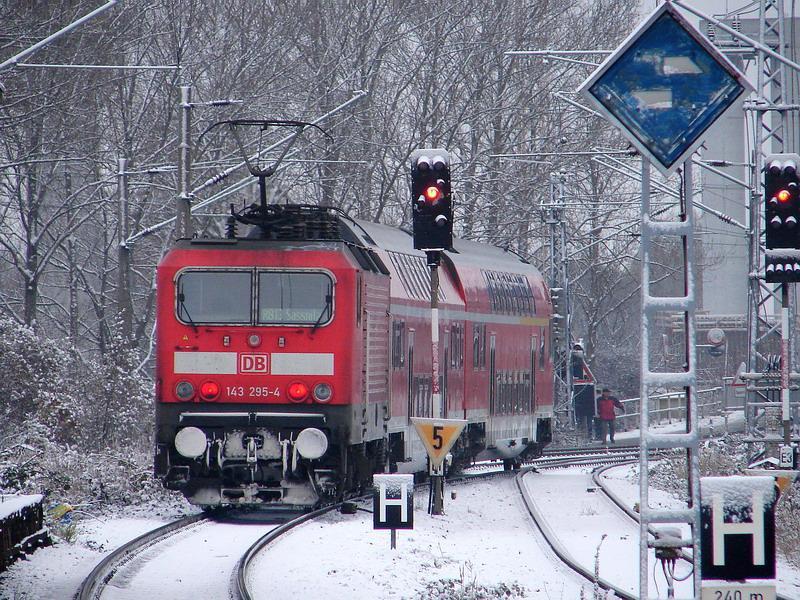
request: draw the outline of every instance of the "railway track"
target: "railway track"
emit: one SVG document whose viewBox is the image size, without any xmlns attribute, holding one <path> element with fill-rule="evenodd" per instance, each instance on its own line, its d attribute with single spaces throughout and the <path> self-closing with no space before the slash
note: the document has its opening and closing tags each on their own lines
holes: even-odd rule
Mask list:
<svg viewBox="0 0 800 600">
<path fill-rule="evenodd" d="M 560 543 L 546 521 L 536 508 L 528 490 L 522 481 L 525 474 L 532 471 L 558 469 L 574 466 L 600 467 L 593 470 L 594 482 L 604 494 L 631 518 L 635 520 L 635 513 L 603 483 L 601 475 L 608 468 L 628 463 L 635 463 L 638 459 L 638 447 L 620 447 L 608 452 L 605 448 L 575 449 L 572 456 L 566 456 L 560 451 L 555 451 L 533 461 L 519 471 L 502 471 L 502 464 L 495 463 L 485 465 L 486 471 L 447 479 L 452 484 L 497 477 L 516 476 L 516 485 L 535 524 L 560 560 L 593 585 L 595 581 L 594 573 L 572 559 L 569 553 Z M 143 535 L 117 549 L 100 562 L 82 584 L 75 596 L 75 600 L 99 600 L 105 587 L 112 581 L 119 570 L 149 548 L 165 542 L 177 534 L 211 520 L 208 515 L 200 514 L 173 522 Z M 253 600 L 255 596 L 248 586 L 248 571 L 256 556 L 272 543 L 299 526 L 340 508 L 342 504 L 334 504 L 319 510 L 297 516 L 271 528 L 252 543 L 235 563 L 228 585 L 229 595 L 233 600 Z M 625 600 L 636 598 L 632 594 L 615 586 L 611 582 L 600 579 L 597 583 L 602 588 Z M 355 502 L 366 499 L 362 497 L 351 500 Z"/>
<path fill-rule="evenodd" d="M 183 572 L 180 576 L 189 579 L 194 576 L 202 578 L 219 571 L 224 574 L 220 580 L 211 575 L 215 589 L 205 589 L 209 597 L 225 597 L 238 598 L 236 587 L 235 566 L 248 556 L 246 549 L 251 547 L 254 534 L 263 539 L 262 528 L 267 528 L 267 534 L 294 522 L 298 524 L 316 515 L 300 514 L 283 510 L 245 512 L 239 511 L 219 511 L 209 514 L 200 514 L 182 518 L 158 528 L 124 544 L 104 558 L 85 579 L 74 596 L 75 600 L 101 600 L 108 588 L 113 587 L 125 597 L 153 597 L 153 579 L 158 578 L 158 567 L 155 572 L 147 570 L 163 561 L 165 565 L 182 562 L 185 568 L 187 555 L 199 556 L 191 551 L 207 543 L 208 552 L 202 554 L 209 560 L 195 564 L 195 570 Z M 233 571 L 234 577 L 224 577 Z M 168 586 L 169 582 L 164 581 L 163 585 Z M 155 554 L 159 559 L 153 560 Z"/>
<path fill-rule="evenodd" d="M 265 547 L 296 527 L 308 521 L 313 520 L 341 507 L 340 503 L 307 513 L 289 521 L 273 529 L 250 546 L 237 564 L 233 574 L 230 588 L 232 600 L 253 600 L 254 596 L 248 586 L 248 570 L 254 559 Z"/>
<path fill-rule="evenodd" d="M 629 592 L 618 587 L 603 578 L 595 578 L 595 574 L 573 558 L 571 554 L 559 540 L 555 533 L 537 507 L 528 489 L 523 480 L 527 473 L 534 471 L 533 467 L 521 469 L 515 478 L 515 482 L 531 518 L 551 549 L 562 562 L 592 585 L 596 583 L 603 590 L 614 593 L 615 597 L 625 600 L 637 600 L 637 597 Z M 571 459 L 565 458 L 556 465 L 547 463 L 543 468 L 562 468 L 570 466 L 590 466 L 597 463 L 587 464 L 583 457 Z M 624 459 L 622 456 L 606 457 L 606 462 L 613 461 L 609 467 L 618 465 L 631 460 L 630 458 Z"/>
<path fill-rule="evenodd" d="M 103 590 L 120 568 L 132 560 L 139 554 L 150 547 L 163 542 L 178 533 L 208 520 L 209 516 L 205 513 L 182 518 L 146 533 L 124 544 L 112 552 L 99 562 L 82 583 L 75 596 L 75 600 L 97 600 L 101 597 Z"/>
</svg>

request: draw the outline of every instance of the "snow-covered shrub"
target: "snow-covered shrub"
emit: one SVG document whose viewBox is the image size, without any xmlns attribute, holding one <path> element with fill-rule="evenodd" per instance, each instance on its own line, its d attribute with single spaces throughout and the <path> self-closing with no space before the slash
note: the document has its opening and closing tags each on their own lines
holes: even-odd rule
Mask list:
<svg viewBox="0 0 800 600">
<path fill-rule="evenodd" d="M 42 337 L 31 329 L 0 316 L 0 373 L 8 374 L 0 379 L 0 489 L 10 492 L 35 492 L 49 494 L 54 502 L 127 504 L 135 503 L 162 492 L 152 477 L 152 434 L 151 383 L 137 371 L 138 357 L 135 351 L 118 340 L 113 340 L 112 351 L 102 358 L 82 360 L 79 353 L 65 344 Z"/>
<path fill-rule="evenodd" d="M 39 336 L 31 329 L 6 318 L 0 317 L 0 376 L 0 440 L 15 438 L 18 433 L 29 428 L 36 429 L 33 433 L 67 441 L 74 433 L 80 407 L 73 402 L 75 380 L 72 368 L 75 358 L 63 345 Z"/>
<path fill-rule="evenodd" d="M 425 589 L 416 594 L 415 600 L 487 600 L 492 599 L 515 600 L 521 600 L 528 597 L 525 588 L 515 583 L 509 585 L 503 584 L 488 586 L 475 583 L 465 583 L 456 579 L 442 579 L 427 584 Z"/>
</svg>

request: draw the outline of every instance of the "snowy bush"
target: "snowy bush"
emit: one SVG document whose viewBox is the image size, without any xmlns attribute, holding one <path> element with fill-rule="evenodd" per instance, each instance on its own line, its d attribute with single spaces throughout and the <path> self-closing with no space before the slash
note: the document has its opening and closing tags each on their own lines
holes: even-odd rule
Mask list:
<svg viewBox="0 0 800 600">
<path fill-rule="evenodd" d="M 53 502 L 127 504 L 138 502 L 162 491 L 151 476 L 152 452 L 152 411 L 150 382 L 135 370 L 139 360 L 135 352 L 119 340 L 112 340 L 112 350 L 104 358 L 82 359 L 78 352 L 62 343 L 44 338 L 28 328 L 0 316 L 0 373 L 9 374 L 0 379 L 0 488 L 7 492 L 35 492 L 48 494 Z"/>
<path fill-rule="evenodd" d="M 485 600 L 494 599 L 513 600 L 528 598 L 525 588 L 515 583 L 509 585 L 503 584 L 492 586 L 487 586 L 474 583 L 468 583 L 455 579 L 442 579 L 427 584 L 425 589 L 415 596 L 415 600 Z"/>
</svg>

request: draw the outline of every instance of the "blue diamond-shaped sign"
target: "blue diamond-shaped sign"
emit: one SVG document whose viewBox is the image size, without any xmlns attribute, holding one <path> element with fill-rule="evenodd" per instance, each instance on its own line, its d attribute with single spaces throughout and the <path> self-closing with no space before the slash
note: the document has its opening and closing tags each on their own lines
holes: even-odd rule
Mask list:
<svg viewBox="0 0 800 600">
<path fill-rule="evenodd" d="M 741 94 L 752 87 L 734 66 L 667 2 L 653 12 L 628 38 L 618 49 L 607 58 L 581 87 L 580 91 L 604 116 L 621 128 L 633 144 L 654 162 L 663 173 L 670 174 L 700 145 L 702 134 Z"/>
</svg>

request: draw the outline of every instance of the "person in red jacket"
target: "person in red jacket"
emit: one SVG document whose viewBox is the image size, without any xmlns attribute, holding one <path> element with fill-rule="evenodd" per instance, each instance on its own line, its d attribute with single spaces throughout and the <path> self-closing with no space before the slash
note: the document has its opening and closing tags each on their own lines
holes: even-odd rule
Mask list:
<svg viewBox="0 0 800 600">
<path fill-rule="evenodd" d="M 606 432 L 608 432 L 610 439 L 610 443 L 614 444 L 615 426 L 615 407 L 624 410 L 624 405 L 615 397 L 610 395 L 610 388 L 603 388 L 601 396 L 598 397 L 596 402 L 601 432 L 601 437 L 602 443 L 606 443 Z"/>
</svg>

